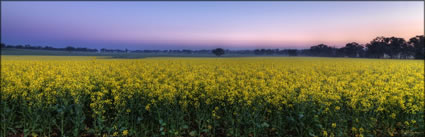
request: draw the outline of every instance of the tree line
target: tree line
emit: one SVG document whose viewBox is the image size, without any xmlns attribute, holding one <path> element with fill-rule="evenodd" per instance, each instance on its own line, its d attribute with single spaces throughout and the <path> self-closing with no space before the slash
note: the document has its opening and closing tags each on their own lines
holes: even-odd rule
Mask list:
<svg viewBox="0 0 425 137">
<path fill-rule="evenodd" d="M 1 48 L 31 49 L 33 49 L 63 51 L 95 52 L 106 53 L 147 53 L 180 54 L 213 54 L 220 56 L 227 54 L 247 55 L 270 56 L 276 55 L 279 56 L 307 56 L 330 57 L 336 57 L 381 58 L 393 58 L 408 59 L 406 58 L 424 59 L 424 35 L 420 35 L 411 38 L 407 41 L 402 38 L 394 37 L 377 37 L 368 43 L 364 45 L 355 42 L 347 43 L 344 47 L 338 48 L 326 45 L 327 44 L 320 44 L 312 46 L 308 49 L 265 49 L 243 50 L 227 50 L 220 48 L 209 50 L 204 49 L 202 50 L 192 50 L 188 49 L 176 50 L 133 50 L 109 49 L 103 48 L 99 50 L 97 49 L 84 48 L 69 46 L 62 48 L 55 48 L 47 46 L 15 45 L 6 45 L 1 42 Z"/>
<path fill-rule="evenodd" d="M 40 50 L 44 50 L 61 51 L 71 51 L 88 52 L 98 52 L 98 50 L 96 49 L 92 49 L 88 48 L 78 47 L 68 46 L 64 48 L 56 48 L 49 46 L 33 46 L 26 44 L 28 45 L 7 45 L 3 43 L 1 43 L 1 48 L 7 48 L 24 49 Z"/>
<path fill-rule="evenodd" d="M 323 44 L 312 46 L 308 49 L 303 49 L 299 50 L 295 49 L 261 49 L 238 51 L 232 51 L 235 53 L 247 54 L 264 55 L 275 55 L 298 56 L 307 56 L 330 57 L 349 57 L 356 58 L 354 57 L 365 58 L 395 58 L 404 59 L 411 58 L 420 59 L 424 59 L 424 36 L 420 35 L 411 38 L 407 41 L 402 38 L 394 37 L 377 37 L 365 45 L 360 44 L 355 42 L 348 43 L 343 47 L 339 48 L 333 47 Z M 225 51 L 219 48 L 214 50 Z M 215 55 L 219 56 L 224 55 L 223 54 Z M 224 52 L 227 53 L 232 53 L 232 52 Z"/>
<path fill-rule="evenodd" d="M 397 58 L 404 59 L 409 58 L 424 59 L 424 37 L 422 34 L 421 36 L 417 36 L 410 38 L 408 42 L 402 38 L 392 37 L 377 37 L 370 42 L 365 45 L 361 45 L 355 42 L 347 43 L 345 47 L 339 48 L 331 47 L 324 44 L 321 44 L 311 47 L 308 51 L 310 55 L 315 56 L 341 57 L 356 57 L 379 58 Z"/>
<path fill-rule="evenodd" d="M 1 48 L 5 48 L 22 49 L 41 50 L 63 51 L 67 51 L 74 52 L 72 51 L 83 52 L 89 52 L 108 53 L 159 53 L 165 53 L 188 54 L 211 54 L 211 50 L 205 50 L 207 49 L 201 50 L 192 50 L 188 49 L 176 50 L 133 50 L 123 49 L 125 50 L 119 49 L 113 49 L 101 48 L 100 50 L 96 49 L 84 48 L 78 47 L 68 46 L 64 48 L 56 48 L 49 46 L 33 46 L 28 44 L 26 45 L 7 45 L 3 43 L 1 43 Z"/>
</svg>

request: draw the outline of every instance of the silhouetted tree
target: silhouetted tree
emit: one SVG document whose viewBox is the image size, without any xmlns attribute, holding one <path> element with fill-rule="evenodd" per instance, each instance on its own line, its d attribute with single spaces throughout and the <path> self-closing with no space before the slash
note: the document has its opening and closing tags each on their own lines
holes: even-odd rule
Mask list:
<svg viewBox="0 0 425 137">
<path fill-rule="evenodd" d="M 254 52 L 254 54 L 259 55 L 263 54 L 263 52 L 259 49 L 255 49 Z"/>
<path fill-rule="evenodd" d="M 314 56 L 325 56 L 327 57 L 332 56 L 334 55 L 333 51 L 334 49 L 324 44 L 318 44 L 320 45 L 310 47 L 310 53 Z M 336 50 L 335 51 L 336 53 Z"/>
<path fill-rule="evenodd" d="M 23 48 L 27 49 L 31 49 L 32 47 L 32 46 L 27 44 L 27 46 L 26 44 Z"/>
<path fill-rule="evenodd" d="M 213 50 L 212 49 L 212 53 L 216 55 L 216 56 L 220 56 L 224 54 L 225 52 L 222 48 L 218 48 Z"/>
<path fill-rule="evenodd" d="M 6 48 L 17 48 L 13 45 L 6 45 Z"/>
<path fill-rule="evenodd" d="M 181 54 L 200 54 L 213 53 L 217 56 L 221 56 L 225 53 L 233 54 L 278 55 L 296 56 L 299 55 L 306 56 L 341 57 L 345 56 L 352 57 L 365 57 L 381 58 L 386 56 L 390 56 L 392 58 L 410 58 L 413 56 L 418 59 L 424 59 L 424 36 L 422 35 L 411 38 L 407 43 L 403 38 L 391 37 L 377 37 L 374 39 L 364 47 L 356 42 L 347 43 L 345 47 L 339 48 L 331 47 L 325 44 L 321 44 L 313 46 L 308 49 L 303 49 L 299 50 L 293 49 L 286 49 L 282 50 L 276 49 L 266 49 L 244 50 L 226 50 L 219 48 L 212 50 L 191 50 L 187 49 L 179 50 L 138 50 L 130 51 L 127 49 L 123 50 L 117 49 L 109 49 L 103 48 L 99 51 L 103 52 L 116 53 L 126 53 L 130 52 L 139 53 L 168 53 L 172 54 L 176 53 Z M 75 47 L 70 46 L 63 48 L 57 48 L 46 46 L 32 46 L 28 44 L 24 46 L 20 45 L 7 45 L 1 42 L 1 48 L 33 49 L 55 50 L 62 51 L 71 51 L 94 52 L 98 52 L 98 50 L 94 49 Z"/>
<path fill-rule="evenodd" d="M 183 49 L 182 52 L 183 53 L 188 54 L 192 54 L 192 50 L 187 49 Z"/>
<path fill-rule="evenodd" d="M 408 43 L 412 46 L 413 46 L 414 50 L 414 57 L 417 59 L 423 59 L 425 58 L 424 51 L 424 35 L 420 35 L 422 36 L 417 36 L 410 39 Z"/>
<path fill-rule="evenodd" d="M 71 46 L 67 46 L 65 49 L 65 50 L 70 51 L 76 50 L 75 49 L 75 48 Z"/>
<path fill-rule="evenodd" d="M 339 50 L 342 54 L 343 56 L 354 57 L 359 57 L 363 56 L 364 51 L 363 48 L 365 48 L 361 45 L 355 42 L 350 42 L 352 43 L 347 43 L 345 47 L 344 47 Z"/>
<path fill-rule="evenodd" d="M 370 43 L 366 45 L 367 49 L 367 55 L 370 57 L 381 58 L 385 56 L 383 55 L 387 55 L 391 58 L 405 58 L 409 56 L 413 55 L 413 47 L 408 44 L 403 38 L 391 37 L 388 38 L 384 37 L 378 37 L 374 39 L 373 39 Z"/>
<path fill-rule="evenodd" d="M 399 55 L 400 58 L 404 58 L 404 59 L 412 57 L 415 55 L 415 50 L 414 46 L 405 41 L 404 44 L 401 45 L 401 51 Z"/>
<path fill-rule="evenodd" d="M 299 55 L 302 56 L 311 56 L 312 54 L 310 50 L 311 49 L 303 49 L 299 50 Z"/>
<path fill-rule="evenodd" d="M 18 45 L 16 46 L 12 45 L 5 45 L 4 48 L 11 48 L 24 49 L 41 50 L 49 50 L 62 51 L 66 50 L 67 51 L 74 51 L 91 52 L 95 52 L 99 51 L 97 49 L 81 48 L 76 48 L 69 46 L 65 48 L 55 48 L 47 46 L 32 46 L 28 44 L 24 45 L 26 46 Z"/>
<path fill-rule="evenodd" d="M 377 37 L 370 42 L 371 43 L 366 44 L 367 51 L 366 53 L 368 57 L 377 58 L 383 58 L 385 53 L 385 48 L 386 50 L 387 45 L 385 37 Z"/>
<path fill-rule="evenodd" d="M 288 49 L 287 52 L 288 52 L 288 56 L 297 56 L 297 50 L 293 49 Z"/>
<path fill-rule="evenodd" d="M 18 46 L 14 46 L 19 49 L 21 49 L 25 47 L 21 45 L 16 45 Z"/>
<path fill-rule="evenodd" d="M 385 38 L 386 49 L 385 52 L 387 54 L 392 58 L 396 58 L 398 55 L 399 57 L 402 52 L 409 52 L 406 50 L 408 50 L 406 41 L 402 38 L 392 37 L 388 38 Z"/>
<path fill-rule="evenodd" d="M 55 48 L 48 46 L 46 46 L 42 49 L 49 50 L 54 50 Z"/>
</svg>

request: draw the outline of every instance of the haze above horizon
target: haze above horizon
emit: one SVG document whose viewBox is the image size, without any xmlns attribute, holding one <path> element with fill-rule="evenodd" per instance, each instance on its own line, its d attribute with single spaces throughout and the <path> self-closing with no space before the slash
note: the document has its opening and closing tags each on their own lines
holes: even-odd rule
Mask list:
<svg viewBox="0 0 425 137">
<path fill-rule="evenodd" d="M 164 2 L 79 2 L 75 1 L 49 2 L 21 2 L 1 1 L 1 42 L 8 44 L 27 44 L 43 46 L 63 47 L 67 46 L 97 48 L 160 49 L 209 49 L 218 47 L 232 49 L 275 48 L 305 48 L 322 43 L 332 46 L 341 47 L 350 42 L 367 43 L 377 36 L 393 36 L 408 39 L 417 35 L 424 35 L 424 2 L 370 2 L 260 2 Z"/>
</svg>

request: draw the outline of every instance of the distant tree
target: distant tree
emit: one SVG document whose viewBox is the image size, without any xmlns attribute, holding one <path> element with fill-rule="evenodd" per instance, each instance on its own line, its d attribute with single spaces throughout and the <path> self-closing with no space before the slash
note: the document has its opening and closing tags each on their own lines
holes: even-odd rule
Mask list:
<svg viewBox="0 0 425 137">
<path fill-rule="evenodd" d="M 271 55 L 275 54 L 275 52 L 276 50 L 271 49 L 267 49 L 266 52 L 267 55 Z"/>
<path fill-rule="evenodd" d="M 259 49 L 255 49 L 254 52 L 254 54 L 259 55 L 263 54 L 263 52 Z"/>
<path fill-rule="evenodd" d="M 387 54 L 392 58 L 396 58 L 399 57 L 402 52 L 408 52 L 407 42 L 402 38 L 392 37 L 388 38 L 385 38 L 386 46 L 387 46 L 385 52 Z"/>
<path fill-rule="evenodd" d="M 289 56 L 297 56 L 297 50 L 295 49 L 288 49 L 287 51 Z"/>
<path fill-rule="evenodd" d="M 333 51 L 334 53 L 334 49 L 324 44 L 320 44 L 315 46 L 310 47 L 310 53 L 314 56 L 332 56 L 334 55 Z"/>
<path fill-rule="evenodd" d="M 420 35 L 422 36 L 417 36 L 410 39 L 408 43 L 412 46 L 413 46 L 414 50 L 414 57 L 417 59 L 423 59 L 425 58 L 424 51 L 424 35 Z"/>
<path fill-rule="evenodd" d="M 71 46 L 68 46 L 64 49 L 67 51 L 71 51 L 75 50 L 75 48 Z"/>
<path fill-rule="evenodd" d="M 3 43 L 1 43 L 1 48 L 6 48 L 6 45 Z"/>
<path fill-rule="evenodd" d="M 54 50 L 55 48 L 48 46 L 44 46 L 44 48 L 42 49 L 49 50 Z"/>
<path fill-rule="evenodd" d="M 20 49 L 23 48 L 25 47 L 21 45 L 18 45 L 14 47 Z"/>
<path fill-rule="evenodd" d="M 386 46 L 387 48 L 387 45 L 385 37 L 377 37 L 370 42 L 371 43 L 366 44 L 367 51 L 366 53 L 368 57 L 376 58 L 380 58 L 384 57 Z"/>
<path fill-rule="evenodd" d="M 391 58 L 405 58 L 409 56 L 413 55 L 413 47 L 408 44 L 403 38 L 391 37 L 378 37 L 374 39 L 370 42 L 370 43 L 366 45 L 367 48 L 367 52 L 366 52 L 369 57 L 381 58 L 385 55 L 387 55 Z"/>
<path fill-rule="evenodd" d="M 6 48 L 17 48 L 13 45 L 6 45 Z"/>
<path fill-rule="evenodd" d="M 312 54 L 310 49 L 302 49 L 300 50 L 299 51 L 299 55 L 304 56 L 311 56 Z"/>
<path fill-rule="evenodd" d="M 220 48 L 219 48 L 212 50 L 212 53 L 216 55 L 216 56 L 220 56 L 224 54 L 225 53 L 224 49 Z"/>
<path fill-rule="evenodd" d="M 192 54 L 193 51 L 188 49 L 184 49 L 183 48 L 182 53 L 187 54 Z"/>
<path fill-rule="evenodd" d="M 32 46 L 28 44 L 23 47 L 26 49 L 31 49 L 32 47 Z"/>
<path fill-rule="evenodd" d="M 414 46 L 405 41 L 401 46 L 401 50 L 399 54 L 399 57 L 402 58 L 406 59 L 412 57 L 416 56 L 415 55 L 415 50 Z"/>
<path fill-rule="evenodd" d="M 363 48 L 365 48 L 361 45 L 355 42 L 350 42 L 352 43 L 347 43 L 345 47 L 341 48 L 340 51 L 341 52 L 343 56 L 354 57 L 358 57 L 362 56 L 364 51 Z"/>
</svg>

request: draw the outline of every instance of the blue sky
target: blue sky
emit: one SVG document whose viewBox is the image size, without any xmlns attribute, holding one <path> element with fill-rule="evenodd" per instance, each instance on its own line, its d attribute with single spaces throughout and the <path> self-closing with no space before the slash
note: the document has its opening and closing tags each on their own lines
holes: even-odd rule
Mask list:
<svg viewBox="0 0 425 137">
<path fill-rule="evenodd" d="M 2 2 L 1 12 L 2 16 L 1 23 L 2 42 L 8 44 L 18 44 L 45 45 L 57 47 L 64 47 L 69 45 L 79 47 L 102 48 L 157 49 L 180 49 L 184 48 L 199 49 L 208 49 L 219 47 L 234 49 L 269 48 L 303 48 L 322 43 L 332 46 L 341 47 L 346 43 L 355 41 L 364 44 L 368 42 L 377 36 L 395 36 L 407 39 L 416 35 L 424 35 L 424 2 L 291 2 L 140 2 L 88 2 L 64 1 L 62 2 Z"/>
</svg>

